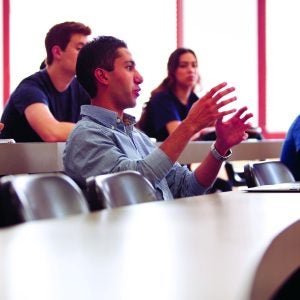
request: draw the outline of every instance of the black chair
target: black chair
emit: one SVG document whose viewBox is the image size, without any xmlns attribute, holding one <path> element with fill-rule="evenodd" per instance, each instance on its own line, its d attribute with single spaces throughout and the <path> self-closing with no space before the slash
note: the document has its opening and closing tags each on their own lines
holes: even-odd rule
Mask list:
<svg viewBox="0 0 300 300">
<path fill-rule="evenodd" d="M 248 187 L 253 187 L 263 185 L 267 185 L 281 183 L 291 182 L 295 182 L 294 176 L 291 172 L 282 162 L 278 161 L 261 161 L 259 162 L 251 162 L 247 163 L 244 167 L 244 172 L 246 183 Z"/>
<path fill-rule="evenodd" d="M 75 182 L 69 177 L 61 173 L 44 173 L 42 174 L 27 174 L 11 175 L 5 176 L 0 179 L 0 226 L 6 226 L 34 220 L 53 218 L 59 218 L 70 215 L 89 212 L 88 204 L 81 190 Z"/>
<path fill-rule="evenodd" d="M 234 166 L 232 162 L 227 161 L 224 165 L 226 173 L 227 173 L 228 179 L 231 182 L 232 186 L 238 187 L 241 186 L 245 186 L 246 184 L 245 175 L 243 171 L 238 171 L 234 169 Z M 263 140 L 264 138 L 262 134 L 262 129 L 259 127 L 254 127 L 252 128 L 247 130 L 248 138 L 249 139 L 259 140 Z"/>
<path fill-rule="evenodd" d="M 92 210 L 107 208 L 113 208 L 121 206 L 153 201 L 157 201 L 155 190 L 150 182 L 138 172 L 129 170 L 120 172 L 102 175 L 93 176 L 87 179 L 87 194 L 92 205 L 91 211 Z"/>
<path fill-rule="evenodd" d="M 232 186 L 238 187 L 239 186 L 245 186 L 246 184 L 246 182 L 244 172 L 239 172 L 235 170 L 234 171 L 234 167 L 232 163 L 227 161 L 224 165 L 227 176 L 229 181 L 231 182 Z"/>
</svg>

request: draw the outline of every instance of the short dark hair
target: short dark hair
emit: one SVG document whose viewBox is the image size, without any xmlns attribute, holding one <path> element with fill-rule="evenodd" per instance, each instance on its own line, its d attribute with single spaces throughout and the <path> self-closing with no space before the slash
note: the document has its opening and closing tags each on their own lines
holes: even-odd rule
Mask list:
<svg viewBox="0 0 300 300">
<path fill-rule="evenodd" d="M 50 65 L 52 64 L 53 60 L 52 50 L 53 46 L 58 45 L 63 51 L 66 48 L 73 34 L 81 34 L 87 36 L 91 34 L 91 29 L 87 26 L 82 23 L 78 22 L 74 22 L 72 21 L 70 22 L 65 22 L 54 25 L 48 32 L 45 39 L 45 44 L 47 55 L 47 64 Z"/>
<path fill-rule="evenodd" d="M 96 82 L 94 76 L 94 72 L 96 68 L 101 68 L 110 71 L 114 71 L 114 62 L 117 57 L 119 57 L 118 48 L 127 48 L 127 44 L 123 41 L 112 36 L 100 36 L 95 38 L 91 41 L 86 44 L 80 51 L 77 59 L 76 70 L 76 75 L 78 80 L 81 84 L 86 90 L 89 94 L 92 99 L 96 96 L 97 90 Z"/>
</svg>

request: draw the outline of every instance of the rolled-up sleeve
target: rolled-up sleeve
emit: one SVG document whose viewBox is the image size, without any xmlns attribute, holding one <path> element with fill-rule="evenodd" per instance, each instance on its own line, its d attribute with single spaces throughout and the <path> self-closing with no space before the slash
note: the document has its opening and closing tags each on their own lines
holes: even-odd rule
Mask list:
<svg viewBox="0 0 300 300">
<path fill-rule="evenodd" d="M 186 197 L 198 195 L 205 194 L 210 187 L 205 187 L 200 184 L 197 180 L 195 174 L 189 170 L 186 166 L 182 166 L 178 163 L 176 163 L 168 174 L 166 178 L 170 189 L 175 199 L 176 198 Z"/>
<path fill-rule="evenodd" d="M 88 177 L 103 174 L 127 170 L 134 170 L 138 171 L 146 177 L 154 185 L 162 180 L 173 166 L 173 164 L 163 151 L 162 151 L 153 144 L 141 145 L 134 145 L 131 139 L 125 134 L 117 132 L 105 127 L 89 122 L 81 122 L 80 126 L 76 126 L 66 144 L 63 158 L 65 171 L 79 183 L 84 184 Z"/>
</svg>

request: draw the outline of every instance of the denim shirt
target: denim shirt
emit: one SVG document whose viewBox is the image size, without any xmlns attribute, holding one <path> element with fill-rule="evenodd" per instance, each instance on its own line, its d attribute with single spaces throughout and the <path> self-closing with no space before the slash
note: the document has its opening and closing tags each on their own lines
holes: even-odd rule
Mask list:
<svg viewBox="0 0 300 300">
<path fill-rule="evenodd" d="M 174 164 L 164 152 L 153 143 L 149 137 L 134 127 L 135 122 L 135 118 L 129 115 L 124 113 L 122 121 L 115 112 L 99 107 L 91 105 L 83 105 L 81 108 L 81 119 L 77 124 L 67 140 L 63 156 L 64 167 L 67 174 L 84 187 L 87 177 L 127 170 L 134 170 L 139 172 L 149 180 L 156 189 L 157 198 L 166 200 L 176 198 L 198 195 L 205 193 L 207 189 L 199 184 L 194 174 L 186 166 L 182 166 L 177 162 Z"/>
</svg>

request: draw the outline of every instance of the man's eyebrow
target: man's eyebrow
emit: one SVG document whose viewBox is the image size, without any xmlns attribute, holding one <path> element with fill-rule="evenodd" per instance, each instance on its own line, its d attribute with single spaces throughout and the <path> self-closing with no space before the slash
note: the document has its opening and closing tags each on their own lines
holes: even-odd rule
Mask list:
<svg viewBox="0 0 300 300">
<path fill-rule="evenodd" d="M 130 64 L 134 66 L 135 66 L 135 61 L 131 60 L 125 61 L 126 64 Z"/>
<path fill-rule="evenodd" d="M 76 45 L 79 46 L 84 46 L 86 44 L 82 42 L 77 42 Z"/>
</svg>

